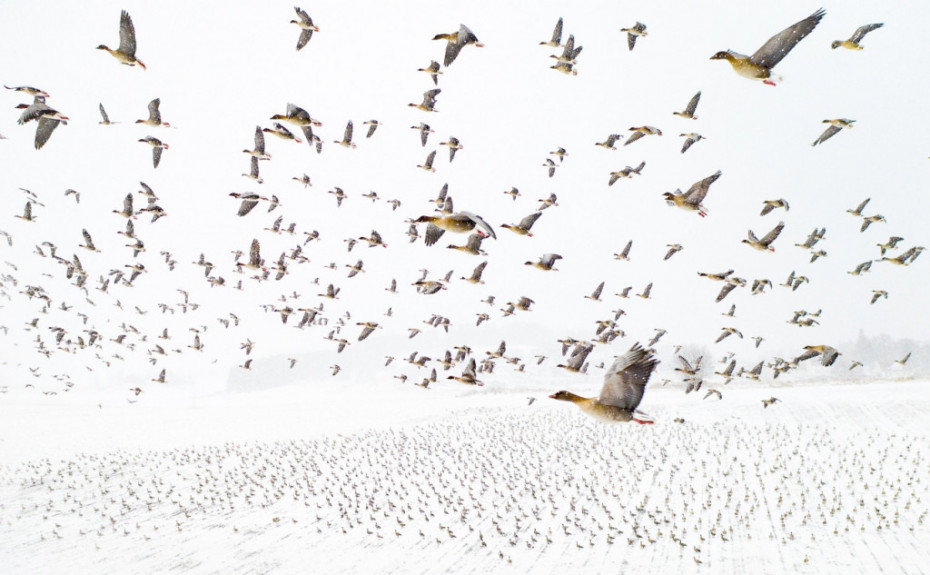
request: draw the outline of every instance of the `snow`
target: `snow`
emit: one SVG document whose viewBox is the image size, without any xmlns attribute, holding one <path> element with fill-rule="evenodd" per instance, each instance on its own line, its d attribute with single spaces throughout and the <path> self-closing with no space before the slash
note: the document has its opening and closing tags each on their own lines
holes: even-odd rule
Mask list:
<svg viewBox="0 0 930 575">
<path fill-rule="evenodd" d="M 726 386 L 723 402 L 652 383 L 641 407 L 657 420 L 656 425 L 606 424 L 588 418 L 573 406 L 545 398 L 555 389 L 530 388 L 479 390 L 441 384 L 429 391 L 402 384 L 336 386 L 307 382 L 266 391 L 111 405 L 8 397 L 0 407 L 0 558 L 4 573 L 294 573 L 581 572 L 836 573 L 927 573 L 930 432 L 930 388 L 927 381 L 877 381 L 858 384 L 823 383 L 777 387 Z M 760 400 L 774 396 L 782 401 L 764 409 Z"/>
</svg>

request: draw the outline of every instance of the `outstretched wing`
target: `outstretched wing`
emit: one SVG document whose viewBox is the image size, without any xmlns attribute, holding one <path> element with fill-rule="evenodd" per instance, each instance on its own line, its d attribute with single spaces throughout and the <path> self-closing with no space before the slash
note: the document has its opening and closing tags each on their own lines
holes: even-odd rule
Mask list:
<svg viewBox="0 0 930 575">
<path fill-rule="evenodd" d="M 857 44 L 861 41 L 866 34 L 874 30 L 883 26 L 883 23 L 875 23 L 873 24 L 863 25 L 856 30 L 849 40 Z"/>
<path fill-rule="evenodd" d="M 136 42 L 134 28 L 131 18 L 127 11 L 123 10 L 121 13 L 120 26 L 120 42 L 118 51 L 123 53 L 129 56 L 134 57 L 136 50 Z"/>
<path fill-rule="evenodd" d="M 637 407 L 641 401 L 647 383 L 658 361 L 654 357 L 652 350 L 645 349 L 637 342 L 631 349 L 615 361 L 605 375 L 604 384 L 598 402 L 631 411 Z"/>
<path fill-rule="evenodd" d="M 766 234 L 760 241 L 760 243 L 766 246 L 770 245 L 779 235 L 784 227 L 784 222 L 779 222 L 779 224 Z"/>
<path fill-rule="evenodd" d="M 831 125 L 813 142 L 812 146 L 815 146 L 824 142 L 833 136 L 837 133 L 841 131 L 841 128 Z"/>
<path fill-rule="evenodd" d="M 815 28 L 825 14 L 824 9 L 820 9 L 814 13 L 773 36 L 749 58 L 751 62 L 771 69 L 779 62 L 804 38 Z"/>
</svg>

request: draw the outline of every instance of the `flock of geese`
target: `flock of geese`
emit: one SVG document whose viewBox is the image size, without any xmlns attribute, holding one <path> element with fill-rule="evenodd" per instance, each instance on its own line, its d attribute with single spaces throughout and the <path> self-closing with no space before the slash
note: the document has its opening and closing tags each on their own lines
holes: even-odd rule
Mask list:
<svg viewBox="0 0 930 575">
<path fill-rule="evenodd" d="M 71 569 L 92 561 L 97 567 L 127 564 L 146 571 L 210 566 L 225 572 L 271 571 L 276 562 L 292 556 L 328 572 L 353 572 L 386 548 L 395 552 L 379 566 L 410 571 L 414 560 L 446 572 L 512 564 L 527 572 L 559 558 L 580 562 L 680 565 L 690 572 L 696 563 L 717 570 L 759 557 L 768 570 L 791 571 L 807 567 L 823 572 L 847 563 L 866 570 L 888 568 L 889 558 L 874 551 L 886 544 L 897 550 L 895 565 L 907 565 L 910 541 L 919 557 L 919 537 L 927 525 L 926 437 L 879 428 L 840 433 L 821 423 L 797 425 L 791 419 L 760 423 L 748 414 L 709 425 L 685 423 L 653 433 L 592 422 L 572 422 L 574 414 L 557 410 L 534 410 L 519 418 L 510 413 L 488 413 L 402 428 L 283 441 L 239 442 L 158 450 L 121 450 L 37 459 L 0 471 L 0 535 L 12 545 L 8 558 L 68 554 Z M 365 554 L 345 553 L 364 546 Z"/>
<path fill-rule="evenodd" d="M 231 266 L 193 248 L 191 265 L 143 238 L 168 213 L 153 188 L 141 181 L 139 191 L 126 193 L 120 209 L 112 209 L 125 226 L 111 232 L 125 236 L 130 251 L 117 255 L 120 264 L 104 263 L 96 246 L 93 235 L 104 231 L 82 229 L 83 242 L 71 245 L 37 244 L 31 261 L 7 262 L 0 284 L 7 305 L 34 308 L 36 316 L 24 326 L 3 325 L 4 336 L 17 338 L 25 328 L 36 355 L 20 358 L 37 378 L 46 377 L 50 358 L 81 355 L 89 372 L 123 361 L 149 362 L 154 373 L 147 383 L 133 383 L 127 401 L 136 402 L 154 385 L 170 385 L 174 375 L 160 363 L 172 354 L 198 354 L 211 344 L 208 323 L 240 330 L 238 309 L 207 319 L 206 313 L 219 313 L 208 301 L 194 301 L 189 284 L 177 286 L 178 301 L 157 303 L 164 325 L 151 332 L 134 326 L 132 317 L 147 314 L 155 294 L 145 293 L 152 274 L 170 278 L 177 269 L 202 268 L 202 282 L 217 290 L 241 290 L 265 298 L 259 307 L 275 318 L 249 332 L 259 343 L 261 331 L 291 327 L 320 330 L 336 358 L 353 344 L 379 337 L 380 333 L 410 333 L 393 341 L 398 347 L 385 364 L 405 355 L 415 370 L 431 372 L 415 384 L 425 389 L 445 381 L 480 387 L 498 364 L 510 364 L 518 374 L 543 363 L 560 345 L 563 358 L 557 367 L 576 373 L 588 373 L 588 356 L 598 347 L 615 348 L 614 342 L 627 336 L 619 321 L 626 311 L 612 310 L 587 337 L 568 337 L 537 353 L 535 361 L 507 354 L 503 341 L 497 351 L 482 349 L 488 342 L 464 342 L 453 350 L 414 350 L 402 348 L 424 328 L 392 325 L 393 307 L 381 318 L 353 318 L 349 311 L 333 316 L 323 302 L 340 299 L 340 281 L 314 279 L 316 297 L 299 294 L 310 280 L 296 270 L 310 267 L 314 245 L 334 241 L 305 226 L 276 193 L 230 192 L 235 201 L 221 208 L 240 217 L 251 239 L 235 239 Z M 428 207 L 380 197 L 374 190 L 360 196 L 375 203 L 383 199 L 390 207 L 380 231 L 344 239 L 348 253 L 357 245 L 392 250 L 385 238 L 404 228 L 410 243 L 422 241 L 424 251 L 453 236 L 449 249 L 485 258 L 459 280 L 482 286 L 491 260 L 484 243 L 509 244 L 500 228 L 520 237 L 532 237 L 538 220 L 559 205 L 556 193 L 538 199 L 535 209 L 517 222 L 493 225 L 494 218 L 455 206 L 447 183 Z M 605 369 L 604 388 L 598 398 L 584 398 L 564 390 L 550 397 L 576 403 L 586 412 L 603 419 L 652 423 L 648 417 L 636 411 L 661 354 L 677 365 L 687 391 L 700 390 L 706 369 L 701 357 L 686 357 L 678 345 L 670 351 L 653 348 L 667 331 L 660 328 L 645 347 L 638 342 L 594 366 Z M 323 140 L 323 123 L 298 104 L 287 103 L 283 113 L 266 116 L 272 123 L 255 127 L 252 149 L 244 149 L 250 167 L 243 175 L 255 189 L 266 188 L 261 166 L 273 161 L 265 137 L 309 146 L 305 153 L 314 157 L 336 145 L 350 150 L 359 146 L 352 120 L 346 123 L 341 139 Z M 780 79 L 773 69 L 822 22 L 826 12 L 821 9 L 769 38 L 751 57 L 726 49 L 710 57 L 727 61 L 738 75 L 774 86 Z M 444 43 L 444 57 L 420 69 L 432 85 L 408 105 L 419 118 L 416 141 L 424 149 L 435 131 L 425 120 L 439 112 L 440 83 L 466 48 L 484 45 L 467 25 L 432 36 Z M 798 345 L 795 357 L 739 367 L 732 353 L 722 359 L 721 386 L 738 376 L 758 381 L 765 371 L 774 379 L 814 357 L 825 367 L 833 366 L 844 353 L 825 342 Z M 23 84 L 6 88 L 33 101 L 20 104 L 19 124 L 36 123 L 33 146 L 42 150 L 58 127 L 72 119 L 50 106 L 49 92 Z M 705 202 L 724 170 L 719 169 L 687 188 L 662 193 L 667 204 L 703 218 L 709 215 Z M 135 27 L 128 11 L 120 13 L 118 47 L 97 46 L 126 67 L 147 68 L 139 58 Z M 879 246 L 882 252 L 848 273 L 866 274 L 874 261 L 909 268 L 925 248 L 915 243 L 901 250 L 902 237 L 893 236 Z M 446 292 L 455 284 L 453 271 L 438 276 L 424 269 L 418 278 L 394 278 L 385 290 L 393 295 L 408 286 L 423 297 Z M 559 17 L 550 39 L 538 44 L 558 49 L 552 69 L 573 75 L 583 48 L 573 35 L 562 41 L 564 21 Z M 22 211 L 11 215 L 26 225 L 40 226 L 44 209 L 66 210 L 69 206 L 23 188 Z M 658 127 L 643 125 L 630 128 L 628 135 L 612 133 L 596 146 L 611 150 L 663 134 Z M 58 273 L 47 272 L 49 283 L 68 282 L 71 296 L 18 277 L 19 266 L 45 268 L 51 260 Z M 698 275 L 721 284 L 716 303 L 751 282 L 730 271 L 697 271 Z M 763 234 L 750 230 L 742 243 L 762 252 L 772 252 L 785 227 L 783 220 Z M 297 50 L 312 50 L 314 34 L 320 31 L 306 11 L 296 7 Z M 345 281 L 363 282 L 367 256 L 323 266 L 333 272 L 347 269 Z M 160 97 L 148 103 L 148 116 L 134 123 L 154 131 L 171 125 L 160 116 Z M 854 125 L 855 119 L 824 119 L 828 127 L 813 143 L 818 146 Z M 799 247 L 809 251 L 811 263 L 827 255 L 819 243 L 825 239 L 826 228 L 818 228 Z M 831 46 L 860 51 L 865 36 L 883 24 L 862 25 L 847 41 L 834 41 Z M 504 317 L 539 308 L 530 295 L 520 295 L 500 309 Z M 492 325 L 495 295 L 475 300 L 477 325 Z M 861 233 L 885 219 L 881 214 L 865 214 L 869 198 L 847 211 L 861 220 Z M 160 137 L 146 135 L 136 141 L 150 145 L 155 173 L 169 144 Z M 543 272 L 554 272 L 563 256 L 552 251 L 524 263 Z M 542 164 L 554 180 L 571 152 L 560 146 Z M 617 32 L 626 35 L 629 51 L 647 37 L 646 24 L 638 22 Z M 352 219 L 346 200 L 352 195 L 336 185 L 333 190 L 336 218 Z M 646 162 L 609 173 L 608 188 L 624 178 L 642 177 Z M 696 92 L 681 111 L 671 112 L 684 120 L 697 120 L 702 93 Z M 807 328 L 821 323 L 820 313 L 800 310 L 789 323 Z M 293 247 L 271 256 L 262 235 L 286 237 Z M 62 387 L 45 387 L 47 395 L 70 390 L 80 378 L 73 374 L 55 374 Z M 452 335 L 458 326 L 441 313 L 423 322 Z M 387 137 L 377 119 L 365 120 L 365 139 Z M 787 199 L 766 200 L 760 215 L 790 209 Z M 449 164 L 465 146 L 452 135 L 438 145 L 447 146 Z M 759 278 L 751 281 L 752 295 L 774 290 L 771 279 Z M 188 344 L 169 344 L 169 330 L 190 329 Z M 433 174 L 437 169 L 437 150 L 432 150 L 417 168 Z M 796 290 L 810 279 L 793 271 L 783 286 Z M 688 131 L 680 151 L 682 155 L 705 137 Z M 744 334 L 734 326 L 725 326 L 715 343 Z M 280 285 L 293 292 L 268 303 L 268 292 Z M 587 298 L 597 303 L 607 298 L 602 281 Z M 309 192 L 313 178 L 305 173 L 291 178 Z M 633 244 L 632 239 L 613 258 L 628 262 Z M 281 208 L 268 228 L 252 222 Z M 99 109 L 101 130 L 113 124 L 101 102 Z M 654 298 L 652 281 L 635 294 L 645 300 Z M 18 229 L 0 232 L 12 250 Z M 666 261 L 682 250 L 683 244 L 667 244 Z M 873 290 L 870 304 L 889 297 L 886 290 Z M 68 189 L 64 201 L 80 203 L 80 192 Z M 523 195 L 515 186 L 504 193 L 515 202 Z M 471 302 L 461 295 L 455 307 L 465 309 Z M 615 296 L 628 298 L 634 286 L 627 286 Z M 118 327 L 108 320 L 112 312 L 122 317 Z M 334 377 L 344 369 L 336 362 L 329 368 Z M 253 370 L 251 356 L 237 366 Z M 121 311 L 101 313 L 104 303 Z M 145 208 L 135 204 L 137 194 L 146 200 Z M 248 357 L 255 342 L 251 342 L 242 347 Z M 704 397 L 724 395 L 715 387 Z M 122 299 L 139 303 L 124 309 Z M 160 251 L 160 261 L 145 258 Z M 368 284 L 367 291 L 380 292 L 381 288 Z M 127 289 L 146 294 L 137 299 Z M 851 358 L 850 370 L 862 364 Z M 765 337 L 755 335 L 757 349 Z M 732 304 L 726 317 L 736 317 Z M 299 362 L 291 356 L 288 369 Z M 394 377 L 407 382 L 409 374 Z"/>
</svg>

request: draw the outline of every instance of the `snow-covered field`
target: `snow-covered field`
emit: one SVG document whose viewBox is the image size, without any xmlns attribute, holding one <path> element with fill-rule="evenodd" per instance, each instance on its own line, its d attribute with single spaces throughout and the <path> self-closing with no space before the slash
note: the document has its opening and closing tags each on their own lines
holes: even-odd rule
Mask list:
<svg viewBox="0 0 930 575">
<path fill-rule="evenodd" d="M 366 388 L 302 385 L 259 392 L 99 406 L 78 404 L 60 396 L 37 404 L 6 396 L 0 407 L 0 570 L 4 573 L 382 573 L 505 572 L 908 573 L 930 573 L 930 381 L 723 388 L 722 402 L 651 384 L 641 407 L 657 420 L 656 425 L 606 424 L 585 417 L 574 406 L 549 400 L 541 390 L 467 390 L 452 386 L 424 390 L 398 384 Z M 764 409 L 760 400 L 773 396 L 782 401 Z"/>
</svg>

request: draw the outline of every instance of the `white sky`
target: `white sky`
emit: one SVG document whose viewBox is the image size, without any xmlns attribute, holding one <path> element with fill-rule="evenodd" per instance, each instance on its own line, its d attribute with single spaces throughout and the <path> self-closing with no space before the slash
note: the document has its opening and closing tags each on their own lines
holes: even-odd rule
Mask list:
<svg viewBox="0 0 930 575">
<path fill-rule="evenodd" d="M 923 110 L 930 86 L 912 57 L 925 52 L 926 4 L 864 2 L 827 6 L 825 19 L 775 69 L 785 80 L 775 88 L 739 77 L 725 63 L 708 60 L 719 49 L 753 53 L 767 38 L 818 9 L 813 3 L 783 2 L 764 7 L 736 2 L 665 4 L 638 2 L 570 8 L 555 2 L 534 3 L 532 9 L 491 2 L 356 4 L 334 2 L 303 6 L 321 29 L 299 53 L 292 4 L 39 3 L 5 2 L 0 37 L 5 85 L 35 85 L 51 93 L 48 103 L 71 118 L 40 152 L 33 149 L 34 124 L 17 126 L 19 94 L 3 90 L 0 151 L 6 168 L 0 228 L 14 236 L 13 248 L 0 241 L 0 259 L 15 264 L 19 287 L 5 286 L 12 299 L 0 300 L 2 384 L 16 385 L 38 366 L 43 389 L 59 389 L 50 375 L 65 372 L 88 387 L 107 379 L 145 383 L 166 366 L 171 382 L 222 381 L 245 357 L 238 342 L 256 340 L 256 371 L 265 356 L 316 354 L 299 366 L 308 380 L 329 375 L 328 365 L 341 364 L 344 378 L 382 380 L 403 372 L 422 378 L 405 364 L 382 369 L 384 354 L 404 357 L 416 350 L 435 358 L 454 345 L 469 344 L 481 358 L 502 340 L 528 363 L 538 353 L 551 359 L 523 377 L 502 364 L 490 380 L 505 383 L 509 377 L 559 378 L 557 337 L 594 338 L 594 322 L 621 306 L 628 313 L 618 323 L 628 337 L 597 349 L 592 360 L 606 360 L 662 327 L 670 332 L 658 347 L 668 369 L 674 342 L 737 352 L 741 363 L 800 352 L 803 345 L 851 341 L 861 332 L 927 341 L 926 257 L 906 269 L 876 262 L 870 276 L 847 275 L 860 262 L 880 257 L 876 244 L 903 235 L 899 250 L 930 243 L 922 222 L 930 202 L 921 185 L 930 169 Z M 530 239 L 499 229 L 497 241 L 487 240 L 486 286 L 458 281 L 483 259 L 444 249 L 466 238 L 448 233 L 433 248 L 407 243 L 405 219 L 432 212 L 431 198 L 448 182 L 456 207 L 478 213 L 495 226 L 517 222 L 552 192 L 561 204 L 544 212 Z M 279 214 L 300 231 L 319 230 L 322 241 L 306 246 L 310 264 L 296 265 L 282 282 L 244 282 L 245 291 L 210 287 L 193 262 L 202 251 L 229 284 L 237 281 L 230 250 L 245 250 L 256 237 L 269 263 L 301 240 L 264 231 Z M 112 286 L 109 296 L 96 291 L 97 277 L 133 261 L 113 213 L 142 180 L 154 188 L 169 216 L 152 225 L 142 216 L 135 227 L 148 250 L 138 258 L 150 271 L 131 288 Z M 263 186 L 244 179 L 255 125 L 265 126 L 292 101 L 323 122 L 324 153 L 266 136 L 271 161 L 262 163 Z M 63 326 L 72 338 L 92 325 L 110 340 L 125 321 L 149 336 L 132 351 L 114 343 L 47 359 L 32 350 L 37 333 L 54 350 L 52 326 Z M 467 47 L 441 78 L 435 115 L 409 108 L 434 86 L 418 69 L 443 56 L 444 44 L 431 36 L 456 29 L 465 22 L 487 47 Z M 295 331 L 258 308 L 296 290 L 302 297 L 292 307 L 314 307 L 327 282 L 342 287 L 341 300 L 325 303 L 330 325 Z M 747 286 L 715 305 L 719 285 L 695 274 L 732 269 L 741 277 L 782 283 L 792 270 L 811 278 L 802 288 L 751 296 Z M 582 51 L 574 78 L 554 72 L 545 42 L 560 15 Z M 723 173 L 706 198 L 707 219 L 665 206 L 661 193 L 687 187 L 720 169 Z M 41 241 L 53 241 L 64 258 L 76 252 L 90 273 L 90 303 L 64 280 L 64 267 L 31 253 Z M 135 23 L 139 56 L 149 70 L 121 66 L 96 45 L 117 45 L 120 9 L 128 9 Z M 233 190 L 279 196 L 282 208 L 237 218 Z M 610 152 L 592 144 L 645 123 L 665 133 Z M 75 308 L 37 316 L 40 305 L 17 292 L 37 283 Z M 787 224 L 771 255 L 740 244 L 749 228 L 762 236 L 781 219 Z M 425 267 L 433 278 L 455 269 L 448 291 L 432 296 L 416 295 L 411 285 Z M 863 51 L 830 50 L 829 43 L 872 21 L 886 24 L 865 38 Z M 183 353 L 149 365 L 146 353 L 165 326 Z M 810 264 L 808 252 L 795 247 L 816 227 L 826 227 L 826 257 Z M 354 343 L 340 355 L 323 337 L 346 309 L 353 317 L 341 335 Z M 827 117 L 857 119 L 855 127 L 812 149 Z M 171 129 L 134 126 L 155 96 Z M 347 255 L 343 239 L 367 235 L 374 227 L 390 246 L 386 249 L 358 246 Z M 156 304 L 180 302 L 179 287 L 202 307 L 187 314 L 161 315 Z M 888 218 L 860 234 L 860 220 L 844 212 L 870 196 L 866 212 Z M 823 310 L 819 326 L 801 329 L 785 324 L 798 309 Z M 533 311 L 505 319 L 499 309 L 524 294 L 536 301 Z M 38 222 L 18 221 L 26 198 L 19 186 L 39 194 Z M 645 22 L 649 33 L 631 53 L 619 28 Z M 610 171 L 647 162 L 641 177 L 606 186 Z M 149 147 L 136 141 L 148 134 L 171 144 L 154 170 Z M 555 273 L 521 265 L 550 251 L 562 254 Z M 560 145 L 570 153 L 551 180 L 541 164 Z M 631 284 L 635 294 L 651 281 L 653 300 L 622 300 L 610 295 Z M 674 116 L 699 89 L 703 94 L 695 122 Z M 763 199 L 786 198 L 792 210 L 759 217 Z M 448 336 L 420 323 L 434 312 L 453 320 Z M 202 355 L 188 349 L 191 327 L 207 325 Z M 713 345 L 723 326 L 738 327 L 748 339 Z M 692 131 L 707 137 L 682 156 L 679 133 Z M 442 142 L 452 134 L 465 145 L 451 165 Z M 334 146 L 351 118 L 357 150 Z M 365 320 L 385 325 L 365 342 L 354 342 Z M 215 320 L 233 311 L 244 319 L 240 328 L 226 330 Z M 82 227 L 90 230 L 101 254 L 80 250 Z M 436 130 L 424 148 L 412 126 L 424 121 Z M 365 273 L 347 280 L 344 264 L 365 261 Z M 120 125 L 99 127 L 98 101 Z M 339 209 L 328 192 L 337 185 L 350 196 Z M 683 243 L 685 250 L 663 263 L 666 243 Z M 373 118 L 383 124 L 369 141 L 361 122 Z M 433 174 L 414 168 L 439 149 Z M 606 280 L 603 303 L 582 298 Z M 180 264 L 169 273 L 158 252 L 170 251 Z M 631 262 L 611 259 L 632 238 Z M 887 289 L 890 298 L 869 306 L 872 289 Z M 309 190 L 290 179 L 305 172 L 313 179 Z M 513 185 L 524 194 L 514 202 L 502 193 Z M 40 317 L 38 332 L 22 329 L 32 317 Z M 81 192 L 81 203 L 62 195 L 69 187 Z M 360 196 L 371 189 L 383 199 L 373 204 Z M 762 350 L 752 350 L 753 335 L 766 337 Z M 392 197 L 404 202 L 395 213 L 384 201 Z M 409 327 L 422 327 L 425 333 L 407 341 Z M 382 291 L 396 277 L 401 294 Z M 498 301 L 492 309 L 479 301 L 492 293 Z M 493 318 L 476 329 L 476 312 Z M 719 315 L 736 303 L 736 319 Z M 90 315 L 87 327 L 80 324 L 77 311 Z"/>
</svg>

